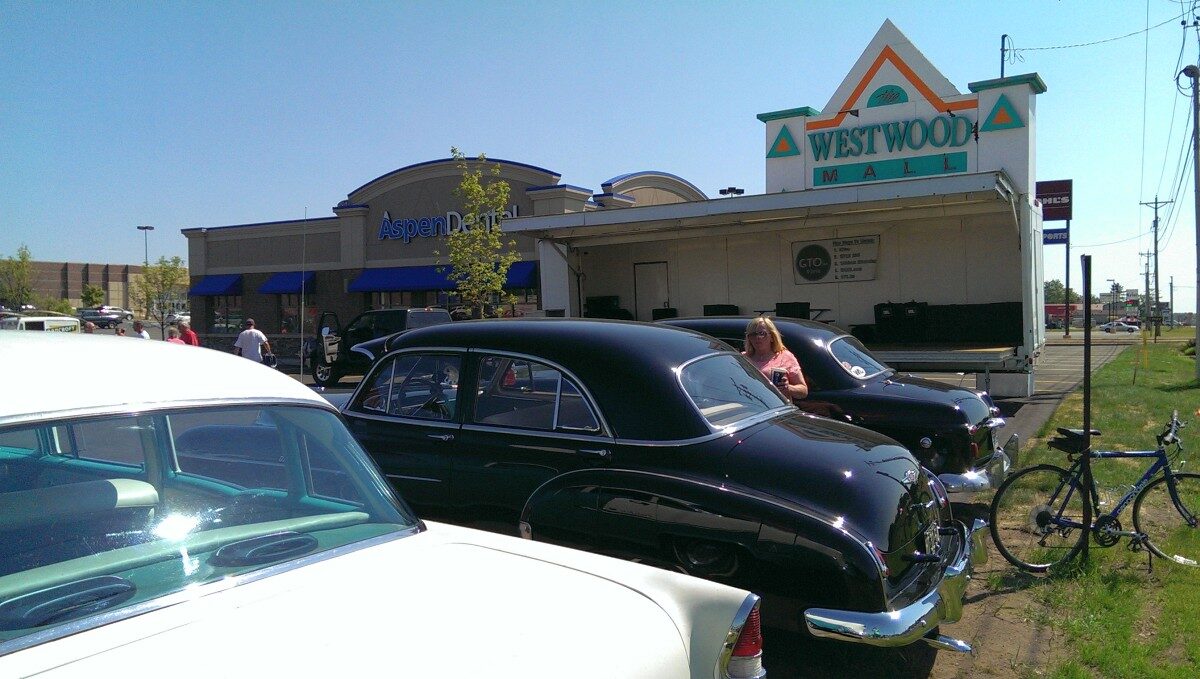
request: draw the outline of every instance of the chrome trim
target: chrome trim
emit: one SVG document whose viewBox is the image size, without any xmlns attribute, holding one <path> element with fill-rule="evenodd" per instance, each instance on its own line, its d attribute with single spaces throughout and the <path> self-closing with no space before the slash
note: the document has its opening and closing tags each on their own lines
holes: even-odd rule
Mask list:
<svg viewBox="0 0 1200 679">
<path fill-rule="evenodd" d="M 414 535 L 424 530 L 423 524 L 419 524 L 391 533 L 348 544 L 253 571 L 242 575 L 228 576 L 206 583 L 195 585 L 187 585 L 184 589 L 132 605 L 69 621 L 32 634 L 26 635 L 0 643 L 0 657 L 34 646 L 147 613 L 194 600 L 248 583 L 350 553 Z"/>
<path fill-rule="evenodd" d="M 728 668 L 732 658 L 732 653 L 739 637 L 755 607 L 759 605 L 760 597 L 752 593 L 748 593 L 732 621 L 720 654 L 718 658 L 716 669 L 714 676 L 724 679 L 729 679 Z M 766 676 L 766 668 L 761 668 L 753 675 L 753 679 L 760 679 Z"/>
<path fill-rule="evenodd" d="M 379 414 L 372 412 L 357 410 L 343 410 L 343 414 L 349 418 L 369 420 L 390 423 L 395 423 L 399 421 L 416 425 L 440 428 L 447 428 L 457 430 L 461 428 L 460 424 L 451 420 L 424 419 L 394 415 Z"/>
<path fill-rule="evenodd" d="M 954 522 L 955 531 L 952 557 L 941 561 L 945 568 L 941 579 L 934 588 L 918 601 L 900 610 L 870 613 L 819 608 L 809 608 L 803 614 L 808 631 L 815 636 L 875 646 L 892 647 L 905 646 L 927 638 L 930 643 L 949 650 L 970 652 L 970 645 L 947 637 L 926 637 L 940 625 L 958 621 L 962 614 L 964 593 L 973 569 L 987 561 L 987 522 L 976 518 L 969 530 L 959 521 Z"/>
<path fill-rule="evenodd" d="M 444 480 L 433 478 L 423 477 L 407 475 L 393 474 L 383 474 L 386 478 L 435 483 L 442 483 Z"/>
<path fill-rule="evenodd" d="M 1010 471 L 1016 467 L 1019 450 L 1019 438 L 1014 433 L 1003 447 L 996 448 L 991 457 L 979 467 L 971 469 L 963 473 L 944 473 L 938 475 L 952 501 L 962 502 L 971 500 L 974 495 L 998 488 L 1007 477 Z"/>
<path fill-rule="evenodd" d="M 465 432 L 495 433 L 516 436 L 525 436 L 537 438 L 548 438 L 583 441 L 589 443 L 601 442 L 607 444 L 613 443 L 614 439 L 608 436 L 597 434 L 589 434 L 570 432 L 515 428 L 483 424 L 465 424 L 460 428 Z"/>
</svg>

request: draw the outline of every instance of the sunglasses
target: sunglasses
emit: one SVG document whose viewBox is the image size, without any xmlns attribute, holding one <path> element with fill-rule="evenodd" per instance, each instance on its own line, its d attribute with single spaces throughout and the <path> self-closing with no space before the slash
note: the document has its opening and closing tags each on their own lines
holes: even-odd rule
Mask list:
<svg viewBox="0 0 1200 679">
<path fill-rule="evenodd" d="M 765 337 L 769 336 L 769 332 L 764 330 L 760 330 L 752 332 L 746 334 L 747 337 Z"/>
</svg>

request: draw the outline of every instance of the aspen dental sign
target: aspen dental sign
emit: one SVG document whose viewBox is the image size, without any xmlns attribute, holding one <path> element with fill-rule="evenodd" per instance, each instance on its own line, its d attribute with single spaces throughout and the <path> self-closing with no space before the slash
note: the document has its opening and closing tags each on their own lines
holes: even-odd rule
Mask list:
<svg viewBox="0 0 1200 679">
<path fill-rule="evenodd" d="M 863 162 L 846 162 L 813 166 L 812 186 L 822 186 L 965 172 L 968 164 L 968 152 L 955 150 L 966 146 L 973 136 L 974 122 L 965 115 L 939 115 L 931 118 L 918 118 L 807 133 L 809 148 L 814 163 L 862 158 Z M 907 153 L 907 157 L 891 158 L 887 156 Z M 931 155 L 927 151 L 941 151 Z M 919 156 L 911 152 L 925 152 Z"/>
<path fill-rule="evenodd" d="M 392 220 L 388 211 L 384 211 L 378 232 L 379 240 L 396 239 L 408 244 L 415 238 L 427 238 L 448 236 L 451 231 L 465 231 L 473 227 L 477 221 L 490 230 L 496 222 L 497 212 L 493 210 L 480 216 L 478 220 L 469 215 L 465 217 L 458 212 L 450 211 L 443 215 L 414 218 L 400 218 Z M 499 213 L 502 220 L 518 216 L 518 205 L 512 204 L 509 210 Z"/>
</svg>

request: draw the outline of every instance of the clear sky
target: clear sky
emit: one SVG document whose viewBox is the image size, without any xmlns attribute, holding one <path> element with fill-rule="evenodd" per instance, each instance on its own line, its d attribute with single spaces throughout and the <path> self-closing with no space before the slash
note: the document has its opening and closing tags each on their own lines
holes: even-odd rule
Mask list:
<svg viewBox="0 0 1200 679">
<path fill-rule="evenodd" d="M 821 109 L 885 19 L 890 18 L 962 93 L 970 82 L 1000 77 L 1000 35 L 1008 33 L 1020 59 L 1005 65 L 1005 75 L 1037 72 L 1049 88 L 1037 102 L 1037 179 L 1074 179 L 1072 288 L 1080 286 L 1079 253 L 1093 254 L 1093 286 L 1108 289 L 1107 278 L 1141 290 L 1153 210 L 1138 204 L 1158 198 L 1178 202 L 1160 211 L 1160 269 L 1163 300 L 1174 276 L 1176 311 L 1195 310 L 1196 260 L 1193 181 L 1190 165 L 1190 89 L 1177 90 L 1175 74 L 1200 58 L 1196 30 L 1180 27 L 1179 16 L 1192 17 L 1194 0 L 882 2 L 878 0 L 747 2 L 602 1 L 502 2 L 89 2 L 0 0 L 0 257 L 26 243 L 36 260 L 140 263 L 145 242 L 135 225 L 150 224 L 149 257 L 187 255 L 183 228 L 332 216 L 332 208 L 352 190 L 399 167 L 448 156 L 450 147 L 552 169 L 567 183 L 599 191 L 602 181 L 631 171 L 658 170 L 680 175 L 713 197 L 730 184 L 760 194 L 765 182 L 764 131 L 755 114 L 804 106 Z M 1046 247 L 1046 279 L 1063 278 L 1064 247 Z"/>
</svg>

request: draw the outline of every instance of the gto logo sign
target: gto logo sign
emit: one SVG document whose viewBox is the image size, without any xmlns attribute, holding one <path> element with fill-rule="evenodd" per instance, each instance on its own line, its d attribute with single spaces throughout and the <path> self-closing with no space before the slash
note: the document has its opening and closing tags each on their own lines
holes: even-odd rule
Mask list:
<svg viewBox="0 0 1200 679">
<path fill-rule="evenodd" d="M 875 279 L 879 239 L 879 235 L 864 235 L 842 238 L 796 242 L 791 243 L 794 266 L 794 283 L 798 285 L 810 283 L 865 281 Z"/>
<path fill-rule="evenodd" d="M 817 281 L 823 279 L 830 271 L 832 264 L 832 257 L 826 248 L 818 244 L 812 244 L 802 248 L 796 256 L 795 263 L 797 273 L 807 281 Z"/>
</svg>

